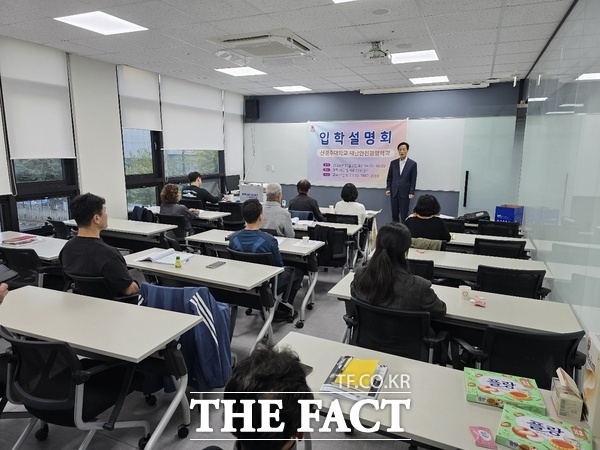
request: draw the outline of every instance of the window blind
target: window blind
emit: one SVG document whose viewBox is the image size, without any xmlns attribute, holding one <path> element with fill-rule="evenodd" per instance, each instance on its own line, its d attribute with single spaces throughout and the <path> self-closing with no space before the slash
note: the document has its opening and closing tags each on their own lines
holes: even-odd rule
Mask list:
<svg viewBox="0 0 600 450">
<path fill-rule="evenodd" d="M 160 106 L 159 91 L 159 78 L 157 74 L 126 66 L 122 65 L 117 67 L 118 81 L 118 85 L 122 127 L 126 128 L 150 130 L 161 130 Z"/>
</svg>

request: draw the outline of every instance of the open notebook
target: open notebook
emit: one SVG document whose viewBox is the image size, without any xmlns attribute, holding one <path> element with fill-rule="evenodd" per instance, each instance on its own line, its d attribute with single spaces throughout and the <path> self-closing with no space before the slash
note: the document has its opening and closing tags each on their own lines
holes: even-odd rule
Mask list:
<svg viewBox="0 0 600 450">
<path fill-rule="evenodd" d="M 193 255 L 189 253 L 181 252 L 177 252 L 173 249 L 168 249 L 166 250 L 152 253 L 141 257 L 135 260 L 140 262 L 145 261 L 149 261 L 155 263 L 164 264 L 168 264 L 175 265 L 176 257 L 179 256 L 181 263 L 187 262 Z"/>
</svg>

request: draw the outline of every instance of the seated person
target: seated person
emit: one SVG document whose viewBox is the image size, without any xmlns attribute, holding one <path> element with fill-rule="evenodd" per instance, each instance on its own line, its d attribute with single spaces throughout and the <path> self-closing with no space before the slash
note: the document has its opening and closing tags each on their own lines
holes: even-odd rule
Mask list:
<svg viewBox="0 0 600 450">
<path fill-rule="evenodd" d="M 351 295 L 357 299 L 377 306 L 395 310 L 414 311 L 428 311 L 432 319 L 446 316 L 446 304 L 438 298 L 432 287 L 431 282 L 423 278 L 411 274 L 408 267 L 407 256 L 411 243 L 411 235 L 406 226 L 397 222 L 392 222 L 382 226 L 377 235 L 375 253 L 366 265 L 358 268 L 351 286 Z"/>
<path fill-rule="evenodd" d="M 263 221 L 261 225 L 261 229 L 272 229 L 277 231 L 278 236 L 294 237 L 295 233 L 293 228 L 289 211 L 283 208 L 281 204 L 282 198 L 282 192 L 281 185 L 276 183 L 271 183 L 266 186 L 266 202 L 263 209 Z"/>
<path fill-rule="evenodd" d="M 276 349 L 269 346 L 259 346 L 249 357 L 239 362 L 234 368 L 225 389 L 223 399 L 237 400 L 233 407 L 233 412 L 238 414 L 243 411 L 240 400 L 282 400 L 282 406 L 279 410 L 279 417 L 270 425 L 274 428 L 278 428 L 280 423 L 285 424 L 282 431 L 273 432 L 267 431 L 241 431 L 243 424 L 243 418 L 233 418 L 233 426 L 236 430 L 233 434 L 238 439 L 233 450 L 295 450 L 298 441 L 303 439 L 303 434 L 297 431 L 301 425 L 301 412 L 299 400 L 312 400 L 314 397 L 306 381 L 306 374 L 296 354 L 289 349 Z M 255 408 L 252 415 L 252 429 L 259 429 L 262 419 L 260 409 Z M 222 450 L 221 447 L 211 446 L 204 450 Z"/>
<path fill-rule="evenodd" d="M 436 216 L 440 213 L 441 207 L 435 196 L 427 194 L 419 196 L 413 214 L 406 219 L 405 223 L 409 230 L 413 238 L 424 238 L 433 240 L 450 241 L 451 235 L 442 219 Z"/>
<path fill-rule="evenodd" d="M 0 283 L 0 306 L 8 293 L 8 285 L 5 283 Z"/>
<path fill-rule="evenodd" d="M 256 199 L 248 199 L 242 205 L 242 215 L 246 224 L 245 229 L 236 232 L 231 235 L 229 242 L 229 248 L 236 251 L 250 253 L 271 253 L 276 266 L 283 267 L 283 261 L 279 249 L 277 240 L 270 234 L 260 231 L 260 227 L 263 220 L 263 209 L 261 203 Z M 300 289 L 303 277 L 303 270 L 296 267 L 291 280 L 290 279 L 290 273 L 286 271 L 278 275 L 278 287 L 279 293 L 284 292 L 289 281 L 292 285 L 288 301 L 292 305 L 299 288 Z M 286 321 L 289 317 L 289 308 L 281 306 L 275 313 L 275 320 L 280 321 Z M 294 311 L 294 318 L 298 312 Z"/>
<path fill-rule="evenodd" d="M 161 201 L 160 214 L 171 215 L 180 215 L 186 218 L 186 232 L 192 229 L 191 221 L 192 221 L 198 218 L 193 212 L 197 210 L 193 208 L 189 209 L 186 206 L 178 204 L 180 197 L 179 191 L 176 185 L 172 184 L 166 184 L 163 188 L 160 195 Z"/>
<path fill-rule="evenodd" d="M 366 211 L 363 204 L 356 202 L 358 195 L 358 191 L 355 185 L 351 183 L 346 183 L 343 187 L 341 193 L 342 201 L 337 202 L 335 206 L 335 214 L 352 215 L 358 216 L 358 224 L 363 225 L 366 218 Z"/>
<path fill-rule="evenodd" d="M 64 272 L 68 276 L 69 274 L 87 277 L 102 277 L 107 280 L 116 296 L 123 295 L 127 296 L 139 294 L 139 286 L 131 277 L 124 259 L 117 249 L 106 244 L 100 237 L 100 232 L 108 227 L 108 216 L 105 204 L 105 199 L 90 193 L 74 197 L 70 207 L 72 215 L 78 226 L 78 235 L 67 241 L 59 255 L 59 259 Z"/>
<path fill-rule="evenodd" d="M 199 172 L 194 171 L 188 174 L 188 179 L 190 184 L 184 187 L 181 192 L 181 197 L 188 200 L 200 200 L 204 209 L 206 202 L 217 203 L 223 199 L 223 196 L 218 197 L 214 196 L 205 189 L 200 187 L 202 183 L 201 176 Z"/>
<path fill-rule="evenodd" d="M 297 184 L 297 189 L 298 195 L 291 200 L 288 205 L 288 210 L 305 211 L 313 212 L 314 220 L 320 221 L 324 221 L 324 218 L 320 211 L 319 206 L 317 201 L 309 196 L 311 185 L 307 179 L 302 179 Z"/>
</svg>

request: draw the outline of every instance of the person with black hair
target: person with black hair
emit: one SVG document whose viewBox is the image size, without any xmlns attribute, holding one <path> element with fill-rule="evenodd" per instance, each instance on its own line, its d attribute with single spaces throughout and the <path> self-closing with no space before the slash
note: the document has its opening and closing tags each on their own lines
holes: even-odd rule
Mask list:
<svg viewBox="0 0 600 450">
<path fill-rule="evenodd" d="M 427 194 L 420 196 L 414 209 L 414 213 L 406 219 L 405 224 L 408 228 L 413 238 L 424 238 L 433 240 L 450 241 L 451 235 L 442 219 L 436 216 L 441 212 L 441 207 L 435 196 Z"/>
<path fill-rule="evenodd" d="M 421 277 L 411 274 L 407 260 L 408 251 L 411 245 L 411 236 L 407 227 L 397 222 L 390 222 L 382 227 L 377 234 L 375 251 L 367 265 L 358 268 L 351 286 L 351 295 L 355 298 L 373 305 L 395 310 L 412 311 L 428 311 L 433 319 L 446 316 L 446 305 L 433 291 L 431 282 Z"/>
<path fill-rule="evenodd" d="M 301 408 L 298 400 L 310 400 L 314 398 L 306 380 L 306 374 L 297 354 L 288 349 L 278 350 L 269 345 L 258 347 L 249 357 L 239 362 L 234 368 L 225 389 L 224 398 L 238 401 L 233 408 L 234 413 L 240 413 L 243 407 L 238 400 L 247 399 L 260 400 L 264 399 L 273 400 L 277 399 L 282 401 L 282 406 L 279 410 L 279 417 L 272 425 L 273 429 L 278 427 L 280 423 L 284 423 L 283 431 L 272 432 L 250 431 L 241 431 L 243 424 L 243 418 L 233 418 L 233 427 L 237 430 L 233 434 L 237 439 L 235 450 L 288 450 L 295 449 L 297 441 L 303 439 L 303 433 L 297 432 L 301 425 Z M 262 420 L 260 406 L 255 403 L 252 413 L 252 428 L 259 429 Z"/>
<path fill-rule="evenodd" d="M 356 202 L 358 195 L 358 191 L 356 187 L 353 183 L 346 183 L 343 187 L 341 193 L 342 201 L 338 201 L 335 206 L 335 214 L 352 215 L 356 215 L 358 218 L 358 225 L 363 225 L 366 218 L 366 211 L 363 204 Z"/>
<path fill-rule="evenodd" d="M 106 244 L 100 237 L 100 232 L 108 227 L 108 215 L 105 204 L 105 199 L 90 193 L 76 196 L 70 204 L 70 211 L 78 227 L 78 235 L 67 241 L 59 255 L 59 259 L 64 272 L 68 275 L 87 277 L 103 277 L 110 285 L 115 296 L 123 295 L 127 296 L 139 294 L 139 287 L 129 273 L 125 260 L 117 249 Z"/>
<path fill-rule="evenodd" d="M 297 184 L 297 189 L 298 195 L 291 200 L 288 205 L 288 209 L 292 211 L 311 211 L 316 221 L 324 221 L 324 218 L 320 211 L 318 203 L 316 199 L 309 197 L 311 187 L 311 183 L 306 179 L 302 179 Z"/>
<path fill-rule="evenodd" d="M 264 218 L 262 204 L 256 199 L 248 199 L 242 205 L 242 215 L 246 225 L 243 230 L 237 231 L 230 236 L 229 243 L 229 248 L 236 251 L 250 253 L 272 253 L 275 265 L 283 267 L 283 260 L 280 253 L 277 240 L 271 235 L 260 230 Z M 292 305 L 298 291 L 301 286 L 304 274 L 302 269 L 296 267 L 293 275 L 286 271 L 278 275 L 278 285 L 279 293 L 283 292 L 288 283 L 292 283 L 288 302 Z M 283 306 L 275 312 L 275 321 L 287 321 L 290 316 L 289 312 L 289 308 Z M 297 316 L 298 312 L 294 311 L 292 318 Z"/>
<path fill-rule="evenodd" d="M 406 142 L 401 142 L 397 147 L 399 158 L 391 161 L 388 172 L 386 187 L 386 195 L 390 197 L 391 202 L 392 218 L 393 221 L 404 223 L 408 215 L 410 200 L 414 198 L 414 193 L 416 188 L 417 170 L 417 163 L 407 157 L 409 150 L 409 144 Z"/>
<path fill-rule="evenodd" d="M 190 184 L 182 188 L 181 197 L 188 200 L 200 200 L 204 208 L 206 204 L 206 202 L 217 203 L 223 199 L 223 196 L 214 196 L 205 189 L 201 187 L 202 181 L 200 173 L 196 171 L 194 171 L 188 174 L 188 179 Z"/>
</svg>

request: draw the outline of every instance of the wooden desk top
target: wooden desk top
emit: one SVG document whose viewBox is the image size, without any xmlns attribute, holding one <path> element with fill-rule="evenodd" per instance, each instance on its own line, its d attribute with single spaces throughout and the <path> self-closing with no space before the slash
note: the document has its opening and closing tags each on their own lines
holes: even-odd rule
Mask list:
<svg viewBox="0 0 600 450">
<path fill-rule="evenodd" d="M 196 316 L 156 309 L 30 286 L 22 288 L 9 292 L 0 308 L 0 324 L 15 332 L 40 339 L 64 341 L 76 349 L 135 363 L 139 362 L 203 320 Z"/>
<path fill-rule="evenodd" d="M 452 237 L 451 241 L 447 244 L 460 246 L 473 247 L 475 242 L 476 238 L 493 240 L 512 241 L 525 241 L 525 251 L 532 251 L 536 249 L 533 243 L 528 239 L 512 238 L 496 236 L 462 233 L 451 233 Z"/>
<path fill-rule="evenodd" d="M 4 247 L 22 249 L 34 249 L 41 260 L 50 262 L 57 260 L 61 250 L 67 241 L 62 239 L 58 239 L 50 237 L 43 237 L 39 236 L 37 240 L 27 244 L 19 245 L 4 245 Z M 0 242 L 6 239 L 9 239 L 21 236 L 26 236 L 30 234 L 11 231 L 7 231 L 5 232 L 0 232 Z"/>
<path fill-rule="evenodd" d="M 277 237 L 279 245 L 279 249 L 282 254 L 286 254 L 300 256 L 307 256 L 321 247 L 325 245 L 325 243 L 321 241 L 309 241 L 309 245 L 303 245 L 303 241 L 300 239 L 281 237 Z M 193 235 L 187 238 L 188 241 L 206 243 L 226 247 L 228 246 L 228 242 L 225 238 L 232 233 L 231 231 L 214 229 Z"/>
<path fill-rule="evenodd" d="M 446 449 L 482 450 L 476 446 L 469 427 L 475 425 L 489 428 L 495 436 L 500 422 L 502 409 L 484 405 L 467 402 L 465 396 L 463 372 L 452 368 L 435 365 L 297 333 L 292 331 L 278 343 L 278 347 L 289 347 L 299 355 L 302 362 L 314 368 L 307 378 L 308 384 L 315 394 L 315 398 L 322 398 L 324 405 L 329 405 L 331 397 L 325 394 L 318 394 L 319 389 L 340 356 L 347 355 L 365 359 L 377 359 L 382 363 L 388 365 L 388 374 L 406 374 L 410 376 L 410 388 L 401 389 L 408 394 L 401 394 L 397 388 L 384 386 L 378 399 L 411 399 L 410 411 L 402 408 L 400 423 L 405 430 L 401 437 L 414 439 L 419 442 Z M 373 408 L 361 408 L 361 422 L 368 427 L 379 421 L 384 430 L 388 428 L 391 421 L 388 408 L 378 411 Z M 547 407 L 547 414 L 551 417 L 557 417 L 550 398 L 549 391 L 541 391 Z M 348 413 L 353 403 L 340 401 L 344 413 Z M 596 437 L 595 443 L 597 446 L 600 439 Z M 375 440 L 378 435 L 371 435 Z"/>
<path fill-rule="evenodd" d="M 433 289 L 441 300 L 447 304 L 447 317 L 472 322 L 488 325 L 496 325 L 508 327 L 559 333 L 581 332 L 582 328 L 570 305 L 562 303 L 511 296 L 479 291 L 473 291 L 473 295 L 477 294 L 485 299 L 487 304 L 485 308 L 475 307 L 470 301 L 466 301 L 460 298 L 459 289 L 445 286 L 433 285 Z M 350 285 L 354 277 L 354 272 L 348 274 L 329 291 L 328 295 L 339 299 L 350 300 Z"/>
<path fill-rule="evenodd" d="M 545 263 L 541 261 L 517 259 L 460 253 L 448 252 L 443 251 L 421 250 L 410 248 L 408 258 L 419 260 L 433 260 L 435 268 L 440 268 L 452 270 L 460 270 L 470 272 L 477 272 L 478 265 L 484 265 L 509 269 L 532 270 L 546 270 L 545 280 L 553 280 L 553 275 L 551 271 Z"/>
<path fill-rule="evenodd" d="M 127 220 L 112 218 L 109 217 L 107 231 L 119 233 L 141 235 L 151 237 L 158 235 L 169 230 L 177 228 L 177 226 L 175 225 L 155 223 Z M 72 219 L 64 222 L 69 226 L 74 227 L 77 226 L 76 222 Z"/>
<path fill-rule="evenodd" d="M 165 264 L 135 261 L 139 258 L 155 252 L 163 251 L 165 249 L 153 248 L 124 256 L 128 267 L 163 276 L 188 280 L 194 284 L 199 285 L 218 286 L 224 289 L 233 289 L 250 290 L 260 285 L 283 271 L 282 267 L 262 265 L 202 255 L 194 255 L 180 268 Z M 217 261 L 224 261 L 225 265 L 212 269 L 205 267 Z"/>
</svg>

